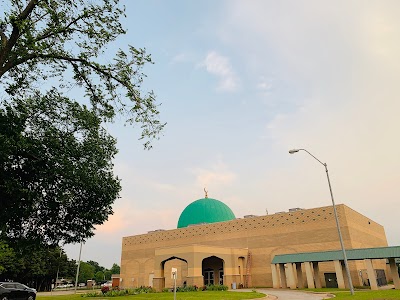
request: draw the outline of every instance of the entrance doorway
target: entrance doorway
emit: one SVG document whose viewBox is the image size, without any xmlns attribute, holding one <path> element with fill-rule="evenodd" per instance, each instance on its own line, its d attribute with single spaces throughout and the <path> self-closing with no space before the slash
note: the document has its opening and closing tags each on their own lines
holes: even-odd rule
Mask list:
<svg viewBox="0 0 400 300">
<path fill-rule="evenodd" d="M 224 272 L 222 268 L 219 270 L 219 285 L 223 285 L 223 280 Z"/>
<path fill-rule="evenodd" d="M 214 285 L 214 271 L 210 269 L 208 269 L 204 271 L 204 284 L 207 285 Z"/>
<path fill-rule="evenodd" d="M 202 274 L 204 278 L 204 285 L 222 285 L 223 283 L 224 267 L 224 261 L 216 256 L 212 256 L 207 258 L 203 259 L 202 264 Z"/>
<path fill-rule="evenodd" d="M 338 288 L 338 284 L 337 280 L 336 273 L 324 273 L 326 285 L 326 288 Z"/>
<path fill-rule="evenodd" d="M 176 282 L 177 286 L 182 286 L 187 279 L 188 269 L 188 265 L 186 260 L 178 257 L 173 256 L 161 262 L 161 278 L 164 278 L 163 286 L 160 288 L 172 288 L 174 285 L 174 281 L 171 277 L 171 272 L 172 268 L 176 268 L 177 270 L 177 280 Z M 153 275 L 153 281 L 154 279 L 154 273 Z M 151 279 L 149 277 L 149 283 Z"/>
</svg>

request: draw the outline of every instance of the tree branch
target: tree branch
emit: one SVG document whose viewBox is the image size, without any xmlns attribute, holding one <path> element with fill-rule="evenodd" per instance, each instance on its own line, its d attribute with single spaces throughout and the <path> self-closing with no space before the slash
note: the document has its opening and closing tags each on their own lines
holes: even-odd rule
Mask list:
<svg viewBox="0 0 400 300">
<path fill-rule="evenodd" d="M 7 44 L 8 39 L 7 41 L 7 36 L 5 34 L 2 29 L 0 29 L 0 33 L 1 43 L 2 46 L 0 47 L 5 48 Z"/>
<path fill-rule="evenodd" d="M 66 32 L 71 26 L 75 24 L 80 20 L 84 18 L 85 16 L 83 13 L 82 15 L 73 20 L 63 28 L 57 31 L 52 32 L 51 30 L 46 34 L 44 34 L 36 38 L 35 41 L 40 41 L 42 40 L 58 34 Z"/>
<path fill-rule="evenodd" d="M 30 14 L 38 3 L 38 0 L 30 0 L 29 2 L 23 11 L 19 14 L 15 20 L 12 20 L 12 24 L 13 28 L 11 35 L 4 48 L 1 49 L 0 56 L 0 67 L 3 65 L 6 60 L 6 58 L 9 54 L 16 43 L 20 34 L 20 29 L 19 31 L 18 23 L 23 20 L 27 19 Z M 1 74 L 0 73 L 0 78 L 3 74 L 5 73 Z"/>
<path fill-rule="evenodd" d="M 80 72 L 79 68 L 75 63 L 71 63 L 71 64 L 76 72 L 78 72 L 82 77 L 86 84 L 90 90 L 94 98 L 95 96 L 96 98 L 96 94 L 94 89 L 90 81 L 88 81 L 88 79 Z"/>
<path fill-rule="evenodd" d="M 54 59 L 68 62 L 72 65 L 77 62 L 83 65 L 92 69 L 98 73 L 107 77 L 108 78 L 113 80 L 129 89 L 126 85 L 126 82 L 117 77 L 118 76 L 113 75 L 110 69 L 102 68 L 91 62 L 87 60 L 80 58 L 65 56 L 61 55 L 43 54 L 36 53 L 29 55 L 27 55 L 22 58 L 11 61 L 10 60 L 2 70 L 0 67 L 0 77 L 9 70 L 14 67 L 36 58 L 46 59 Z M 140 100 L 135 93 L 131 92 L 132 96 L 137 103 L 140 103 Z"/>
</svg>

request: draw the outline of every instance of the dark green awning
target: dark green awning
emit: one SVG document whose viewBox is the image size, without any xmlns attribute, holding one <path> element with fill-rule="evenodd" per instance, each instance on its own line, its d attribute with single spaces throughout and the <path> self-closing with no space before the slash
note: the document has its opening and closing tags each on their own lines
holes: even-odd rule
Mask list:
<svg viewBox="0 0 400 300">
<path fill-rule="evenodd" d="M 272 261 L 272 264 L 285 263 L 308 262 L 319 262 L 328 261 L 343 260 L 343 254 L 341 250 L 337 250 L 335 251 L 311 252 L 304 253 L 300 253 L 277 255 L 276 254 Z M 400 258 L 400 246 L 395 246 L 391 247 L 366 248 L 354 249 L 350 249 L 346 250 L 347 259 L 350 260 L 377 259 Z"/>
</svg>

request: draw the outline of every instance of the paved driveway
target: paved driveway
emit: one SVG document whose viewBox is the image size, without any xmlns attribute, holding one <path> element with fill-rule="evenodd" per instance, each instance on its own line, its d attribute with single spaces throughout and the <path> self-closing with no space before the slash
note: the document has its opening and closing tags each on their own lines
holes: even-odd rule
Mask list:
<svg viewBox="0 0 400 300">
<path fill-rule="evenodd" d="M 269 297 L 273 299 L 275 297 L 279 300 L 319 300 L 332 298 L 328 296 L 330 295 L 324 294 L 317 294 L 300 291 L 291 290 L 273 289 L 255 289 L 259 292 L 267 294 L 271 296 L 276 296 L 274 297 Z M 249 289 L 241 289 L 239 290 L 234 290 L 238 292 L 245 291 L 252 291 Z"/>
</svg>

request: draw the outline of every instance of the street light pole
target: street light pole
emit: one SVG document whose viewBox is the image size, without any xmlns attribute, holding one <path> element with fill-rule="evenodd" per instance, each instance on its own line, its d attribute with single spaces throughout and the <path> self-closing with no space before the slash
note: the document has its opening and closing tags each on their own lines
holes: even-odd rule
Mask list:
<svg viewBox="0 0 400 300">
<path fill-rule="evenodd" d="M 331 197 L 334 214 L 335 219 L 338 233 L 342 252 L 343 254 L 343 258 L 347 275 L 348 279 L 348 283 L 350 288 L 351 295 L 354 295 L 354 290 L 350 272 L 346 253 L 343 240 L 339 221 L 335 203 L 334 199 L 331 185 L 328 171 L 327 164 L 322 162 L 308 151 L 305 149 L 293 149 L 288 152 L 292 154 L 296 153 L 300 151 L 304 151 L 306 152 L 321 164 L 325 167 L 330 193 Z"/>
<path fill-rule="evenodd" d="M 81 240 L 80 247 L 78 262 L 76 276 L 75 283 L 75 287 L 74 292 L 76 295 L 78 280 L 79 273 L 81 258 L 82 246 L 82 242 Z"/>
</svg>

